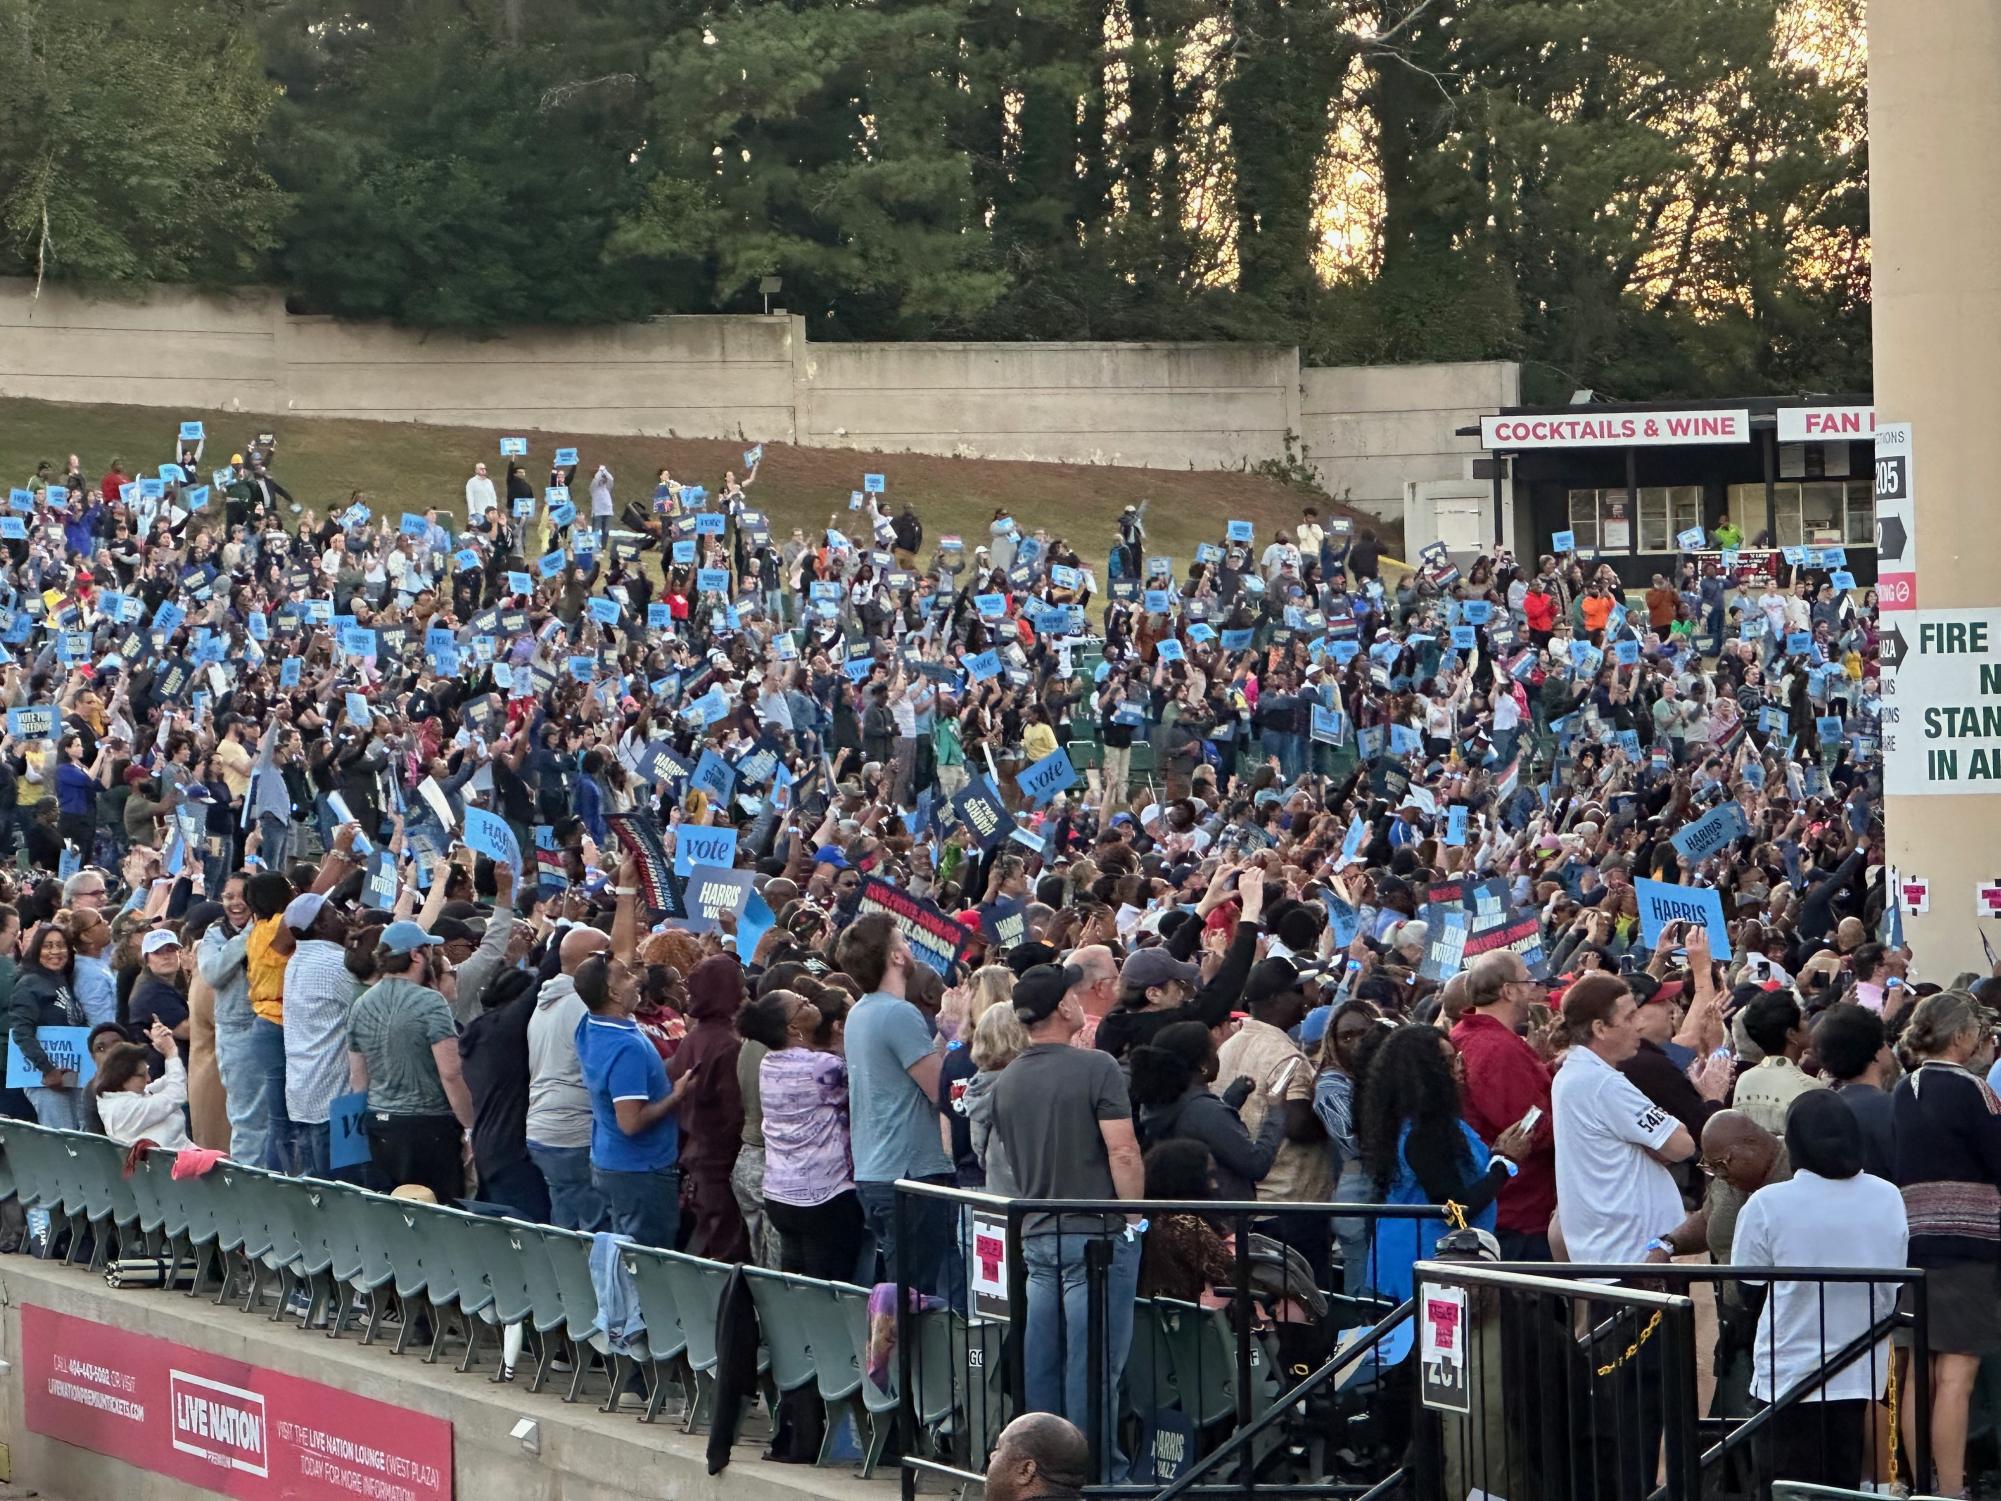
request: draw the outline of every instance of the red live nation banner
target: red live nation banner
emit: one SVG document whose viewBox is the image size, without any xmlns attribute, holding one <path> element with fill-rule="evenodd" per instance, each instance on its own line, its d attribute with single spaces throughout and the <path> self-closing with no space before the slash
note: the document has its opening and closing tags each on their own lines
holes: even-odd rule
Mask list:
<svg viewBox="0 0 2001 1501">
<path fill-rule="evenodd" d="M 66 1443 L 204 1488 L 253 1501 L 269 1498 L 368 1498 L 372 1501 L 448 1501 L 453 1492 L 452 1430 L 450 1421 L 129 1331 L 26 1304 L 21 1307 L 23 1396 L 27 1428 Z"/>
</svg>

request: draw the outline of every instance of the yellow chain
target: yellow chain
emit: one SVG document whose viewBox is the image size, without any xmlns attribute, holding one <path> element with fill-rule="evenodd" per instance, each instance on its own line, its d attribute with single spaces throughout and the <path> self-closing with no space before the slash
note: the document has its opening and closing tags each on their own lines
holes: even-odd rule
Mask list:
<svg viewBox="0 0 2001 1501">
<path fill-rule="evenodd" d="M 1889 1469 L 1888 1484 L 1893 1488 L 1897 1485 L 1899 1477 L 1899 1423 L 1897 1362 L 1893 1351 L 1887 1382 Z"/>
<path fill-rule="evenodd" d="M 1596 1374 L 1601 1377 L 1610 1375 L 1635 1356 L 1643 1345 L 1654 1333 L 1661 1321 L 1662 1313 L 1656 1310 L 1635 1341 L 1627 1347 L 1624 1353 L 1608 1364 L 1597 1368 Z"/>
</svg>

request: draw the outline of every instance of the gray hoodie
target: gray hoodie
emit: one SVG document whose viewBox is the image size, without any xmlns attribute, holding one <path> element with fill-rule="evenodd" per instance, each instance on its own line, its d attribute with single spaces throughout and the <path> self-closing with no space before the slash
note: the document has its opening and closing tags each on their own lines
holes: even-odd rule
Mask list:
<svg viewBox="0 0 2001 1501">
<path fill-rule="evenodd" d="M 959 1105 L 969 1122 L 973 1149 L 985 1172 L 985 1192 L 1004 1197 L 1016 1197 L 1020 1191 L 1008 1162 L 1002 1138 L 995 1130 L 993 1089 L 1000 1076 L 1000 1070 L 977 1072 L 967 1083 Z"/>
<path fill-rule="evenodd" d="M 526 1118 L 526 1137 L 532 1145 L 553 1148 L 589 1148 L 593 1115 L 575 1044 L 575 1033 L 588 1011 L 576 992 L 572 976 L 559 973 L 542 984 L 527 1030 L 529 1061 L 529 1100 Z"/>
</svg>

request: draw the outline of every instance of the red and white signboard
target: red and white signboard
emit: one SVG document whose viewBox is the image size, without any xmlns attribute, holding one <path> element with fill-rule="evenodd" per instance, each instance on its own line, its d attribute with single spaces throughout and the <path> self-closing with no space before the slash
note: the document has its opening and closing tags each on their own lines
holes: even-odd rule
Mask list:
<svg viewBox="0 0 2001 1501">
<path fill-rule="evenodd" d="M 1872 437 L 1876 428 L 1875 409 L 1868 405 L 1822 405 L 1778 408 L 1776 412 L 1776 438 L 1781 443 L 1817 442 L 1860 440 Z"/>
<path fill-rule="evenodd" d="M 453 1493 L 453 1436 L 450 1421 L 119 1328 L 25 1304 L 21 1307 L 23 1403 L 28 1430 L 209 1490 L 254 1501 L 266 1498 L 367 1498 L 371 1501 L 449 1501 Z"/>
<path fill-rule="evenodd" d="M 1487 450 L 1529 450 L 1598 447 L 1674 446 L 1748 443 L 1751 435 L 1748 409 L 1699 409 L 1632 412 L 1609 412 L 1581 406 L 1575 412 L 1493 416 L 1481 418 L 1482 445 Z"/>
</svg>

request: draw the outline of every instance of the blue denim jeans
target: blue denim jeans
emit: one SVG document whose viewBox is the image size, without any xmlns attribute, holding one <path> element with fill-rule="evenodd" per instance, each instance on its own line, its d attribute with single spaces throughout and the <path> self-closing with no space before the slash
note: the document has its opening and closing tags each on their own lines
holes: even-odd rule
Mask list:
<svg viewBox="0 0 2001 1501">
<path fill-rule="evenodd" d="M 592 1168 L 592 1180 L 609 1207 L 611 1230 L 645 1246 L 673 1250 L 679 1223 L 680 1170 L 672 1166 L 650 1171 L 624 1172 Z"/>
<path fill-rule="evenodd" d="M 285 1102 L 285 1060 L 283 1027 L 257 1016 L 251 1022 L 244 1076 L 252 1096 L 245 1108 L 262 1126 L 264 1134 L 258 1154 L 253 1157 L 232 1131 L 232 1157 L 239 1162 L 279 1172 L 286 1171 L 291 1128 Z"/>
<path fill-rule="evenodd" d="M 595 1233 L 606 1227 L 609 1217 L 604 1195 L 594 1180 L 588 1147 L 568 1148 L 549 1147 L 530 1141 L 527 1146 L 530 1157 L 546 1181 L 550 1204 L 549 1222 L 559 1228 Z"/>
<path fill-rule="evenodd" d="M 284 1170 L 290 1174 L 325 1179 L 330 1175 L 330 1128 L 328 1122 L 308 1123 L 287 1120 Z"/>
<path fill-rule="evenodd" d="M 1102 1395 L 1102 1411 L 1109 1428 L 1118 1415 L 1120 1382 L 1131 1341 L 1141 1253 L 1140 1239 L 1114 1231 L 1110 1235 L 1052 1234 L 1026 1236 L 1022 1245 L 1028 1280 L 1028 1310 L 1024 1348 L 1026 1397 L 1029 1410 L 1060 1414 L 1088 1434 L 1093 1373 L 1089 1370 L 1089 1294 L 1086 1272 L 1086 1248 L 1093 1240 L 1108 1239 L 1112 1252 L 1105 1283 L 1105 1369 L 1097 1374 Z M 1108 1431 L 1103 1437 L 1103 1451 L 1111 1455 L 1112 1480 L 1122 1484 L 1129 1468 Z"/>
<path fill-rule="evenodd" d="M 897 1280 L 899 1255 L 903 1260 L 903 1280 L 930 1296 L 947 1300 L 956 1308 L 964 1306 L 964 1280 L 957 1253 L 957 1207 L 948 1200 L 910 1196 L 902 1209 L 905 1242 L 898 1242 L 896 1195 L 894 1184 L 857 1182 L 856 1189 L 869 1229 L 874 1235 L 886 1280 Z M 949 1176 L 921 1180 L 951 1185 Z M 871 1275 L 863 1275 L 864 1284 L 874 1280 Z"/>
<path fill-rule="evenodd" d="M 230 1148 L 233 1158 L 252 1165 L 261 1163 L 268 1135 L 258 1084 L 259 1072 L 252 1053 L 251 1026 L 248 1020 L 233 1021 L 219 1014 L 216 1023 L 215 1053 L 230 1127 Z"/>
<path fill-rule="evenodd" d="M 83 1130 L 80 1089 L 51 1089 L 37 1085 L 26 1087 L 24 1091 L 34 1109 L 37 1122 L 46 1128 L 75 1131 Z"/>
</svg>

